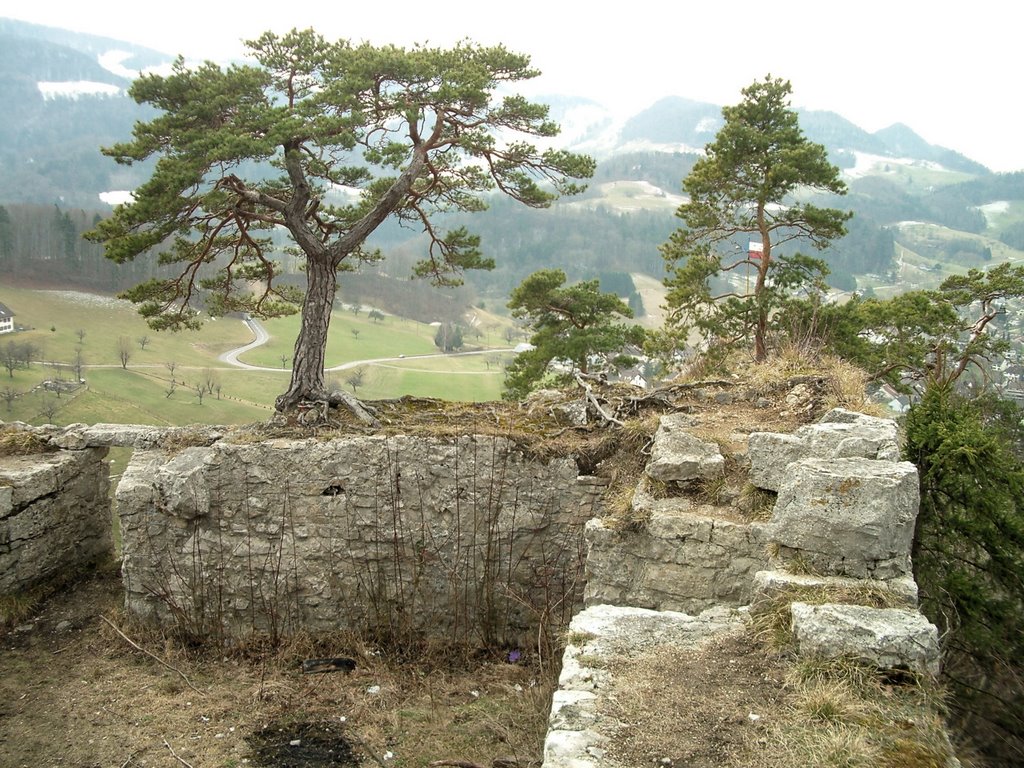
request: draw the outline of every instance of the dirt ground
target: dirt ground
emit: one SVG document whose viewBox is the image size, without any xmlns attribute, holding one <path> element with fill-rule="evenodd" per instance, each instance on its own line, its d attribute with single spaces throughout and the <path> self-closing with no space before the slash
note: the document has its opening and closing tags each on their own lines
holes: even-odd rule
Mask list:
<svg viewBox="0 0 1024 768">
<path fill-rule="evenodd" d="M 623 765 L 671 765 L 692 768 L 711 768 L 757 764 L 756 753 L 764 741 L 764 734 L 787 708 L 789 694 L 784 683 L 785 667 L 778 656 L 768 653 L 745 633 L 734 633 L 695 649 L 664 647 L 638 659 L 630 668 L 617 674 L 614 690 L 605 697 L 612 715 L 626 726 L 620 739 L 611 746 L 610 753 Z"/>
<path fill-rule="evenodd" d="M 432 760 L 466 760 L 484 764 L 506 757 L 523 767 L 539 765 L 553 680 L 544 683 L 527 657 L 514 664 L 500 658 L 422 660 L 396 667 L 359 646 L 296 646 L 269 654 L 220 654 L 192 652 L 128 628 L 119 617 L 120 579 L 110 571 L 83 582 L 45 603 L 38 613 L 0 637 L 0 760 L 4 768 L 187 766 L 266 766 L 274 768 L 355 765 L 399 766 L 422 765 Z M 357 668 L 351 673 L 302 675 L 301 659 L 332 652 L 357 658 Z M 107 617 L 148 653 L 135 649 L 100 617 Z"/>
</svg>

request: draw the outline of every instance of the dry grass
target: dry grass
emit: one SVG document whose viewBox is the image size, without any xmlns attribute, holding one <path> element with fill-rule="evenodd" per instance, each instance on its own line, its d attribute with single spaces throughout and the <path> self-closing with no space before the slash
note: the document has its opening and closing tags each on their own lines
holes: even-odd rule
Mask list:
<svg viewBox="0 0 1024 768">
<path fill-rule="evenodd" d="M 788 344 L 783 346 L 766 363 L 747 367 L 744 373 L 757 390 L 766 394 L 791 385 L 793 379 L 806 379 L 815 382 L 820 390 L 821 406 L 823 410 L 840 407 L 872 415 L 885 416 L 884 409 L 867 398 L 866 387 L 868 380 L 866 372 L 851 363 L 831 355 L 821 354 L 805 346 Z"/>
<path fill-rule="evenodd" d="M 662 647 L 616 668 L 615 681 L 606 699 L 605 713 L 623 724 L 609 751 L 624 765 L 674 764 L 697 768 L 832 768 L 836 767 L 947 768 L 952 753 L 942 726 L 943 703 L 940 691 L 927 679 L 904 685 L 889 682 L 872 668 L 849 661 L 790 661 L 742 631 L 694 649 Z"/>
<path fill-rule="evenodd" d="M 782 684 L 783 667 L 740 634 L 719 638 L 699 648 L 660 647 L 626 663 L 616 664 L 613 687 L 604 695 L 605 713 L 624 725 L 608 751 L 623 765 L 673 765 L 701 768 L 748 765 L 767 726 L 780 710 L 785 694 Z"/>
<path fill-rule="evenodd" d="M 300 635 L 275 650 L 254 645 L 229 652 L 191 648 L 127 623 L 116 607 L 120 597 L 120 580 L 112 576 L 82 583 L 31 617 L 32 629 L 0 635 L 0 743 L 4 743 L 4 765 L 180 766 L 179 758 L 194 766 L 339 766 L 333 759 L 349 747 L 364 766 L 380 760 L 395 766 L 423 766 L 434 760 L 467 760 L 487 765 L 496 757 L 515 756 L 522 767 L 539 766 L 554 676 L 541 674 L 527 648 L 515 664 L 502 655 L 473 655 L 444 648 L 396 663 L 373 648 L 344 635 L 314 638 Z M 303 658 L 347 655 L 357 661 L 352 674 L 301 674 Z M 302 740 L 304 750 L 291 750 L 289 762 L 260 762 L 258 746 L 267 735 L 278 746 Z M 149 654 L 137 651 L 96 615 L 104 614 Z M 188 681 L 155 660 L 153 656 L 182 673 Z"/>
<path fill-rule="evenodd" d="M 811 605 L 819 605 L 832 603 L 858 605 L 879 608 L 905 608 L 905 598 L 877 584 L 865 582 L 854 586 L 831 585 L 790 585 L 768 599 L 756 603 L 752 606 L 751 631 L 758 641 L 777 652 L 790 650 L 792 644 L 790 607 L 793 602 L 800 602 Z"/>
<path fill-rule="evenodd" d="M 800 659 L 788 671 L 786 684 L 793 692 L 791 719 L 775 736 L 781 752 L 803 762 L 779 765 L 870 765 L 894 768 L 946 768 L 952 754 L 943 723 L 945 708 L 944 693 L 932 679 L 922 677 L 894 682 L 871 666 L 849 659 Z M 828 738 L 821 740 L 819 726 L 823 726 Z"/>
<path fill-rule="evenodd" d="M 0 430 L 0 457 L 32 455 L 56 451 L 56 449 L 43 439 L 30 432 L 11 426 L 2 426 Z"/>
<path fill-rule="evenodd" d="M 740 511 L 748 521 L 766 522 L 771 519 L 777 499 L 777 493 L 769 490 L 759 488 L 751 483 L 745 482 L 740 489 L 738 504 Z"/>
</svg>

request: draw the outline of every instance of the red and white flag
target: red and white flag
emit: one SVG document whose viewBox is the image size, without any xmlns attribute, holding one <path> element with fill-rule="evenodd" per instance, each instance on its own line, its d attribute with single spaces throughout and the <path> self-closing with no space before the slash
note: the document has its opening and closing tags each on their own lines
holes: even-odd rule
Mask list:
<svg viewBox="0 0 1024 768">
<path fill-rule="evenodd" d="M 748 241 L 748 259 L 760 259 L 763 255 L 763 243 L 758 241 Z"/>
</svg>

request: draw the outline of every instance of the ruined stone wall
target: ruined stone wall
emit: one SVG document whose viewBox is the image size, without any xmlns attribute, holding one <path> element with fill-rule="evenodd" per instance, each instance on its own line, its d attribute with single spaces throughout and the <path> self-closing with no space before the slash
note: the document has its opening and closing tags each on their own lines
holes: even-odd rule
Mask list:
<svg viewBox="0 0 1024 768">
<path fill-rule="evenodd" d="M 746 521 L 736 495 L 722 492 L 714 504 L 705 490 L 724 477 L 724 462 L 717 445 L 687 433 L 687 414 L 663 415 L 644 476 L 634 497 L 631 526 L 598 519 L 588 523 L 586 608 L 571 623 L 558 688 L 553 695 L 543 768 L 565 768 L 620 763 L 608 754 L 609 747 L 639 725 L 613 716 L 627 676 L 624 672 L 658 647 L 671 647 L 708 658 L 707 650 L 731 635 L 749 643 L 750 619 L 788 609 L 791 653 L 804 658 L 855 658 L 889 673 L 934 676 L 940 669 L 938 630 L 917 610 L 917 588 L 911 570 L 911 547 L 919 500 L 917 469 L 899 460 L 896 423 L 836 408 L 793 434 L 751 433 L 748 443 L 749 482 L 772 500 L 770 514 Z M 935 743 L 935 765 L 960 766 L 944 733 Z M 692 686 L 706 684 L 703 674 Z"/>
<path fill-rule="evenodd" d="M 65 577 L 77 569 L 112 553 L 111 520 L 108 496 L 109 486 L 109 469 L 104 459 L 106 448 L 92 448 L 78 451 L 67 451 L 0 458 L 0 596 L 13 595 L 42 583 Z"/>
<path fill-rule="evenodd" d="M 632 500 L 634 516 L 644 524 L 631 528 L 610 526 L 607 521 L 593 520 L 587 528 L 588 547 L 586 605 L 606 604 L 697 613 L 719 605 L 749 605 L 757 593 L 756 573 L 786 567 L 843 577 L 898 581 L 910 575 L 910 552 L 918 503 L 917 473 L 912 464 L 899 461 L 896 422 L 834 408 L 819 421 L 792 434 L 751 433 L 746 457 L 751 485 L 776 498 L 770 520 L 745 520 L 734 495 L 715 503 L 701 500 L 700 484 L 723 477 L 724 460 L 716 444 L 700 440 L 688 432 L 687 414 L 663 415 L 644 477 Z M 647 490 L 653 483 L 675 491 L 657 498 Z"/>
<path fill-rule="evenodd" d="M 573 459 L 539 460 L 526 455 L 505 439 L 481 436 L 448 439 L 373 436 L 331 440 L 269 441 L 250 444 L 217 443 L 171 453 L 158 449 L 137 450 L 120 483 L 116 497 L 124 541 L 123 571 L 128 609 L 142 618 L 176 624 L 187 632 L 238 637 L 254 632 L 283 633 L 300 627 L 313 631 L 354 627 L 395 637 L 425 629 L 456 641 L 513 641 L 544 623 L 566 626 L 582 595 L 583 523 L 597 514 L 603 483 L 593 478 L 579 476 Z"/>
</svg>

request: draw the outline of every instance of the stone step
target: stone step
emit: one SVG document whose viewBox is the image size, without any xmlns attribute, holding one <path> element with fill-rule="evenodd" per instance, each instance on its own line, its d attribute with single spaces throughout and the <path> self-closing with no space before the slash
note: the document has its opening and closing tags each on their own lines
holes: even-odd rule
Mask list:
<svg viewBox="0 0 1024 768">
<path fill-rule="evenodd" d="M 577 615 L 571 621 L 558 688 L 553 696 L 545 747 L 543 768 L 587 768 L 600 765 L 604 768 L 614 768 L 619 765 L 608 753 L 608 749 L 623 725 L 606 713 L 603 700 L 612 693 L 617 673 L 624 672 L 645 655 L 667 645 L 682 648 L 698 648 L 729 633 L 741 631 L 744 626 L 743 612 L 719 606 L 695 616 L 686 613 L 594 604 Z"/>
</svg>

